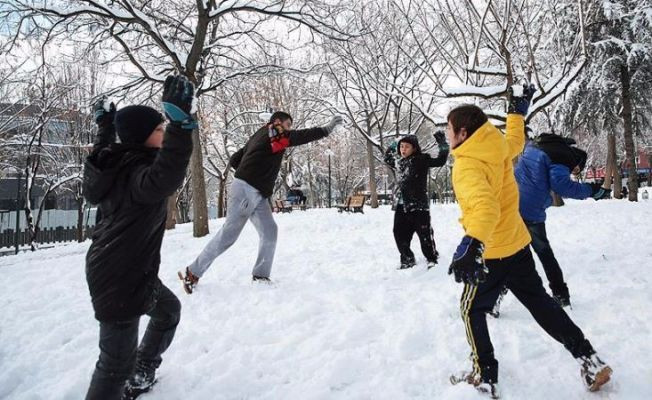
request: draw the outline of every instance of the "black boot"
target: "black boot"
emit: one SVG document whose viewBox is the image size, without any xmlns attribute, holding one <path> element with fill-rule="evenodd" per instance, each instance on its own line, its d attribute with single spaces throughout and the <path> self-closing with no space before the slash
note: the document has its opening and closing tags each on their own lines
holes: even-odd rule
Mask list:
<svg viewBox="0 0 652 400">
<path fill-rule="evenodd" d="M 122 400 L 133 400 L 143 393 L 149 392 L 156 382 L 156 378 L 155 374 L 156 368 L 143 362 L 137 362 L 135 371 L 131 378 L 126 382 Z"/>
</svg>

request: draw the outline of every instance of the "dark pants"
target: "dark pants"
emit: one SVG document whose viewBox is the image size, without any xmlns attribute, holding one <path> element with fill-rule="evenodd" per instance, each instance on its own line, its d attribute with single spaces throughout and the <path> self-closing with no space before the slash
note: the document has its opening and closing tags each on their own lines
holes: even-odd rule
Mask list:
<svg viewBox="0 0 652 400">
<path fill-rule="evenodd" d="M 563 273 L 556 259 L 547 237 L 545 225 L 545 222 L 535 223 L 526 221 L 526 225 L 532 238 L 531 246 L 537 255 L 542 264 L 544 270 L 549 283 L 550 288 L 554 297 L 565 299 L 569 299 L 569 290 L 564 280 Z"/>
<path fill-rule="evenodd" d="M 485 382 L 498 382 L 498 363 L 494 356 L 494 351 L 487 328 L 486 313 L 492 310 L 502 288 L 506 286 L 527 309 L 537 322 L 549 335 L 562 344 L 574 357 L 587 356 L 595 353 L 590 343 L 561 307 L 545 290 L 535 267 L 529 246 L 512 256 L 501 259 L 486 260 L 489 273 L 487 279 L 478 285 L 465 285 L 461 300 L 461 314 L 465 325 L 468 343 L 471 347 L 474 372 L 480 374 Z"/>
<path fill-rule="evenodd" d="M 133 372 L 136 364 L 156 370 L 162 361 L 161 355 L 169 346 L 173 339 L 180 317 L 181 304 L 175 295 L 162 284 L 159 296 L 154 308 L 146 314 L 151 318 L 140 345 L 137 348 L 139 317 L 125 321 L 105 322 L 100 322 L 100 337 L 99 341 L 100 353 L 86 397 L 87 400 L 106 400 L 121 399 L 125 383 Z"/>
<path fill-rule="evenodd" d="M 428 211 L 419 211 L 405 212 L 403 206 L 400 205 L 396 208 L 394 221 L 393 232 L 397 247 L 400 253 L 401 263 L 414 262 L 415 258 L 414 254 L 410 248 L 411 241 L 415 231 L 419 238 L 423 254 L 428 261 L 436 261 L 436 244 L 434 239 L 434 235 L 430 220 L 430 215 Z"/>
</svg>

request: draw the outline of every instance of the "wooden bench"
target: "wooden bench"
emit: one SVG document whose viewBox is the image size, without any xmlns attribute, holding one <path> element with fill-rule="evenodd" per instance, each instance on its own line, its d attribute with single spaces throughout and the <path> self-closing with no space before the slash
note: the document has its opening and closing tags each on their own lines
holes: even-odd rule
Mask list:
<svg viewBox="0 0 652 400">
<path fill-rule="evenodd" d="M 347 210 L 351 201 L 351 196 L 350 196 L 346 199 L 344 204 L 338 204 L 334 206 L 338 209 L 339 214 L 340 213 L 341 213 L 346 210 Z"/>
<path fill-rule="evenodd" d="M 363 210 L 366 198 L 364 195 L 355 195 L 357 196 L 352 196 L 347 211 L 349 212 L 358 213 L 364 213 L 364 211 Z"/>
<path fill-rule="evenodd" d="M 364 207 L 366 197 L 363 195 L 354 195 L 348 197 L 345 204 L 339 205 L 335 205 L 340 213 L 344 211 L 348 212 L 357 213 L 364 213 L 363 209 Z"/>
<path fill-rule="evenodd" d="M 293 207 L 282 200 L 278 199 L 274 201 L 274 205 L 277 212 L 285 213 L 287 212 L 291 212 L 293 211 Z"/>
</svg>

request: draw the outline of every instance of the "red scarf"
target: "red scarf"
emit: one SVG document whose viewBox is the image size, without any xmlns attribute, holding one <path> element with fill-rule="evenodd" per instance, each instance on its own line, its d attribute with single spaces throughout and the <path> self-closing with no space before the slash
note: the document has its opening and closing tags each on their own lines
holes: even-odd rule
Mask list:
<svg viewBox="0 0 652 400">
<path fill-rule="evenodd" d="M 271 123 L 268 127 L 268 131 L 272 152 L 273 154 L 280 152 L 284 150 L 288 147 L 290 143 L 288 133 L 284 132 L 282 128 L 278 126 L 272 126 Z"/>
</svg>

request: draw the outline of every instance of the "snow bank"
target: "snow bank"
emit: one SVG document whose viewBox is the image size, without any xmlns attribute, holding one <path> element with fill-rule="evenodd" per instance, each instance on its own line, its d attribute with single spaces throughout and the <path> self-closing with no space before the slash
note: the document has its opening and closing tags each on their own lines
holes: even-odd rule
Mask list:
<svg viewBox="0 0 652 400">
<path fill-rule="evenodd" d="M 457 307 L 461 289 L 446 272 L 452 254 L 462 234 L 456 205 L 435 205 L 430 211 L 442 260 L 437 268 L 427 271 L 416 240 L 412 243 L 420 264 L 412 270 L 397 271 L 398 257 L 392 238 L 392 212 L 387 208 L 365 210 L 365 215 L 342 215 L 333 210 L 313 210 L 276 216 L 280 240 L 273 272 L 274 286 L 253 285 L 249 278 L 259 239 L 249 224 L 238 243 L 213 265 L 192 297 L 183 294 L 175 273 L 195 257 L 209 238 L 193 239 L 191 225 L 183 225 L 165 235 L 160 277 L 183 301 L 182 320 L 174 343 L 164 357 L 156 389 L 142 399 L 483 399 L 471 388 L 448 384 L 449 374 L 468 367 L 469 350 Z M 614 371 L 613 381 L 598 395 L 586 392 L 580 380 L 578 365 L 561 345 L 549 339 L 512 295 L 505 298 L 500 320 L 488 320 L 500 366 L 501 390 L 505 399 L 647 399 L 652 389 L 652 341 L 650 261 L 652 257 L 650 214 L 652 201 L 635 204 L 624 201 L 569 201 L 566 207 L 550 209 L 548 227 L 550 239 L 567 277 L 574 308 L 572 316 Z M 97 356 L 98 323 L 94 320 L 84 276 L 84 258 L 89 242 L 1 258 L 0 389 L 0 399 L 83 399 Z M 211 232 L 216 232 L 223 220 L 211 221 Z"/>
</svg>

